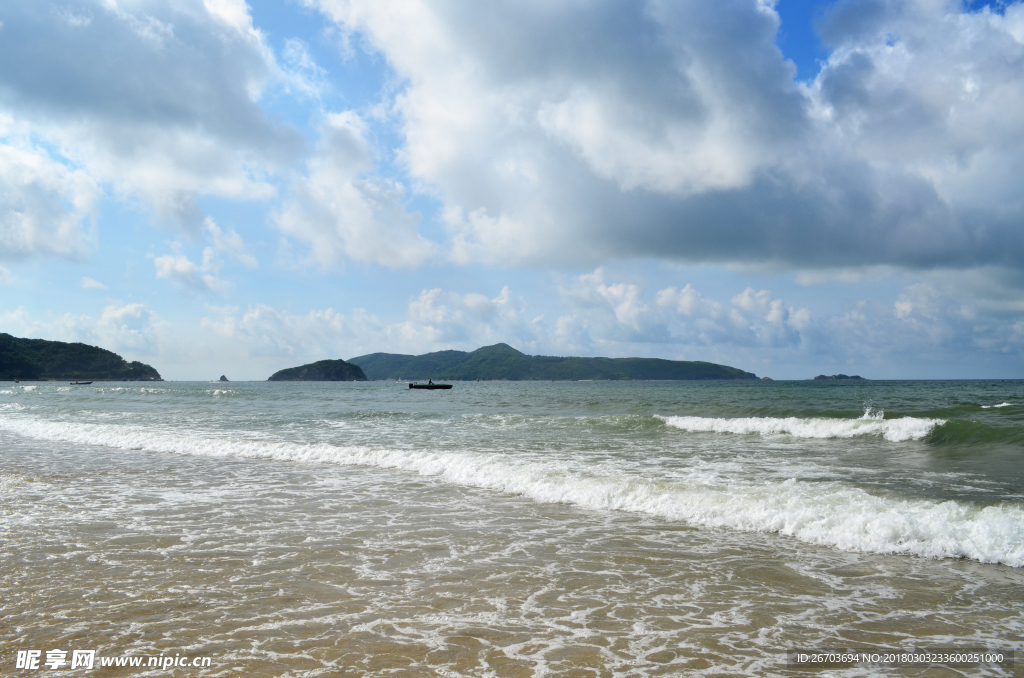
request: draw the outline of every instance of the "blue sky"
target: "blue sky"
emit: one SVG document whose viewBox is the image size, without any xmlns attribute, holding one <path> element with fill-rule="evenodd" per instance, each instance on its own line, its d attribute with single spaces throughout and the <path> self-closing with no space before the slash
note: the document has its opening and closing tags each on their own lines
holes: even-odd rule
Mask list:
<svg viewBox="0 0 1024 678">
<path fill-rule="evenodd" d="M 417 353 L 506 342 L 530 354 L 644 356 L 721 362 L 778 379 L 844 372 L 874 378 L 1024 378 L 1024 59 L 1024 8 L 1021 4 L 912 0 L 534 1 L 198 0 L 41 0 L 0 5 L 0 332 L 95 344 L 152 364 L 168 379 L 264 379 L 279 368 L 379 351 Z"/>
</svg>

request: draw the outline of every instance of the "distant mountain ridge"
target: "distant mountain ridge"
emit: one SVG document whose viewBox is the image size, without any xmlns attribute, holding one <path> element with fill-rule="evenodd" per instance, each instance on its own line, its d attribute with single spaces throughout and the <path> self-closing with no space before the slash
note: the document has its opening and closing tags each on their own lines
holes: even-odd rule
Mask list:
<svg viewBox="0 0 1024 678">
<path fill-rule="evenodd" d="M 339 359 L 337 360 L 323 360 L 301 366 L 280 370 L 269 377 L 268 381 L 367 381 L 367 377 L 357 365 Z"/>
<path fill-rule="evenodd" d="M 756 375 L 731 367 L 701 361 L 677 361 L 649 358 L 600 358 L 529 356 L 503 343 L 468 352 L 448 350 L 416 356 L 399 354 L 377 353 L 351 358 L 349 362 L 359 366 L 370 380 L 394 379 L 503 380 L 721 380 L 757 379 Z"/>
<path fill-rule="evenodd" d="M 136 361 L 128 362 L 118 355 L 108 350 L 80 343 L 70 343 L 37 339 L 17 338 L 5 333 L 0 333 L 0 380 L 99 380 L 122 381 L 162 381 L 160 374 L 152 366 Z"/>
</svg>

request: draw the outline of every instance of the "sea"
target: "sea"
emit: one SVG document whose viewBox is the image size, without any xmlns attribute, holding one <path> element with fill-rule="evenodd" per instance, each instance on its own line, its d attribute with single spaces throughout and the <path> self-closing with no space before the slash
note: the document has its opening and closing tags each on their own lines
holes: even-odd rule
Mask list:
<svg viewBox="0 0 1024 678">
<path fill-rule="evenodd" d="M 1024 676 L 1024 381 L 1008 381 L 458 382 L 448 391 L 410 390 L 406 382 L 48 383 L 0 383 L 0 675 L 639 677 L 656 676 Z M 1018 658 L 1016 662 L 915 664 L 906 657 L 982 651 Z M 825 657 L 830 652 L 856 653 L 856 663 L 803 665 L 794 653 Z"/>
</svg>

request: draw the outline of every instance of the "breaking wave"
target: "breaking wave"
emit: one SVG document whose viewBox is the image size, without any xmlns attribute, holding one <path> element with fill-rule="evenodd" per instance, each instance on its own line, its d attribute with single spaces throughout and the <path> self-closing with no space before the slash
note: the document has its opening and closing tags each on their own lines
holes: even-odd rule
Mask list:
<svg viewBox="0 0 1024 678">
<path fill-rule="evenodd" d="M 876 435 L 893 442 L 924 439 L 937 427 L 945 424 L 947 420 L 941 419 L 906 417 L 885 420 L 883 411 L 868 408 L 862 417 L 855 419 L 823 418 L 801 418 L 793 417 L 783 418 L 765 417 L 719 418 L 684 416 L 661 417 L 667 425 L 692 432 L 706 432 L 740 434 L 779 435 L 788 435 L 800 438 L 850 438 L 855 436 Z"/>
<path fill-rule="evenodd" d="M 0 417 L 0 429 L 35 439 L 97 445 L 123 449 L 217 457 L 236 457 L 392 468 L 439 478 L 450 483 L 521 495 L 540 502 L 567 503 L 590 509 L 640 512 L 696 526 L 779 533 L 810 543 L 853 551 L 910 554 L 927 557 L 959 557 L 1017 567 L 1024 565 L 1024 507 L 1018 501 L 983 507 L 966 502 L 884 497 L 836 481 L 810 482 L 793 479 L 779 483 L 764 478 L 725 476 L 711 477 L 699 470 L 668 479 L 625 472 L 606 465 L 535 456 L 480 452 L 374 448 L 367 446 L 240 439 L 176 430 L 159 430 L 135 426 L 56 422 L 30 417 Z M 806 420 L 668 418 L 680 427 L 695 426 L 702 430 L 750 433 L 778 432 L 819 437 L 877 434 L 901 440 L 925 435 L 939 421 L 910 419 Z"/>
</svg>

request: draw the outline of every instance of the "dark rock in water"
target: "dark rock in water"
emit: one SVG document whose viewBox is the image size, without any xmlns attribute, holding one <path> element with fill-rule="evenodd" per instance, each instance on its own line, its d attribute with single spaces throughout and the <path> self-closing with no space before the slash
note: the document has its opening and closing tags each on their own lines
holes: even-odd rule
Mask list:
<svg viewBox="0 0 1024 678">
<path fill-rule="evenodd" d="M 0 380 L 102 380 L 125 381 L 163 381 L 160 375 L 153 367 L 137 361 L 129 362 L 113 352 L 101 348 L 79 343 L 17 338 L 5 333 L 0 333 Z"/>
<path fill-rule="evenodd" d="M 226 377 L 225 375 L 221 375 L 219 379 L 219 381 L 223 382 L 227 382 L 229 381 Z"/>
<path fill-rule="evenodd" d="M 850 376 L 843 374 L 839 374 L 830 376 L 824 375 L 819 375 L 813 378 L 815 380 L 866 380 L 865 378 L 856 375 Z"/>
<path fill-rule="evenodd" d="M 317 362 L 297 367 L 281 370 L 273 374 L 267 381 L 367 381 L 367 378 L 359 366 L 342 360 L 323 360 Z"/>
</svg>

